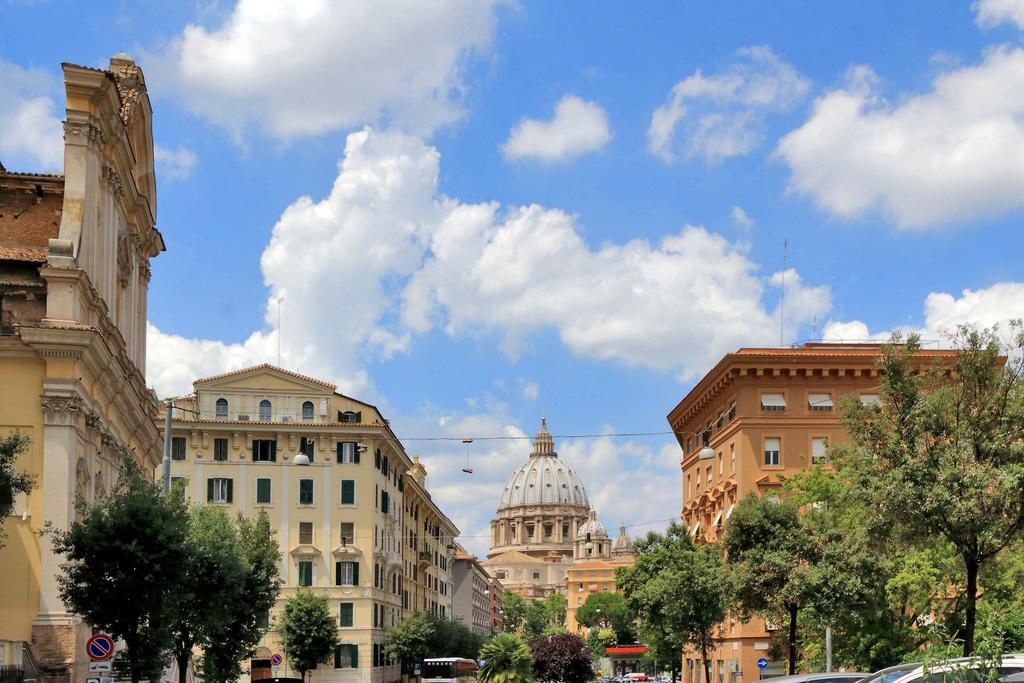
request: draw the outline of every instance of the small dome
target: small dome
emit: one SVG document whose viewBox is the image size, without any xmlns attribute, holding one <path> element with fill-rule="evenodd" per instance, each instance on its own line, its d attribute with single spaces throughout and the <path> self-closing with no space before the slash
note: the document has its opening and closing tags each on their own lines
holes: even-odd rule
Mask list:
<svg viewBox="0 0 1024 683">
<path fill-rule="evenodd" d="M 627 534 L 625 524 L 620 524 L 618 537 L 613 542 L 612 547 L 612 551 L 618 553 L 632 551 L 633 545 L 631 537 Z"/>
<path fill-rule="evenodd" d="M 600 540 L 609 538 L 604 527 L 596 518 L 596 514 L 594 510 L 590 510 L 586 521 L 580 526 L 576 535 L 576 540 L 579 541 L 587 540 L 588 533 L 591 540 Z"/>
<path fill-rule="evenodd" d="M 546 419 L 542 418 L 541 429 L 534 439 L 532 451 L 528 460 L 511 475 L 504 488 L 498 509 L 527 505 L 551 503 L 590 507 L 583 484 L 574 471 L 559 460 L 553 446 L 553 439 L 546 426 Z"/>
</svg>

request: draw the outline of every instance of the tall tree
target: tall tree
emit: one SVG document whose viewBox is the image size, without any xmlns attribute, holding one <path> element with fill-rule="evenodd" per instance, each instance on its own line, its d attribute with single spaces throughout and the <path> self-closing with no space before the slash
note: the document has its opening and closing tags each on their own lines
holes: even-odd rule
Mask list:
<svg viewBox="0 0 1024 683">
<path fill-rule="evenodd" d="M 5 437 L 0 439 L 0 520 L 4 519 L 13 512 L 14 499 L 17 494 L 27 494 L 34 488 L 35 479 L 32 475 L 20 472 L 16 468 L 16 462 L 19 456 L 27 451 L 30 444 L 29 436 L 15 432 Z M 4 544 L 4 531 L 0 526 L 0 549 Z"/>
<path fill-rule="evenodd" d="M 484 683 L 532 683 L 532 658 L 529 648 L 519 637 L 512 633 L 501 633 L 495 635 L 482 646 L 479 657 L 485 662 L 479 671 L 479 678 Z"/>
<path fill-rule="evenodd" d="M 229 613 L 229 617 L 221 631 L 210 638 L 203 651 L 202 666 L 204 680 L 210 683 L 226 683 L 237 680 L 242 673 L 241 660 L 251 657 L 269 625 L 269 612 L 277 600 L 282 583 L 278 568 L 281 553 L 268 516 L 262 509 L 255 519 L 246 518 L 240 512 L 237 518 L 237 547 L 245 567 L 242 592 L 244 599 L 223 606 Z"/>
<path fill-rule="evenodd" d="M 277 626 L 281 641 L 290 665 L 300 673 L 300 677 L 304 680 L 307 672 L 330 660 L 337 645 L 337 626 L 326 598 L 309 591 L 300 589 L 298 593 L 287 600 Z"/>
<path fill-rule="evenodd" d="M 628 642 L 632 640 L 631 626 L 635 615 L 627 606 L 625 597 L 619 593 L 603 592 L 597 592 L 589 595 L 581 606 L 576 609 L 576 621 L 587 628 L 613 628 L 617 641 L 622 642 Z"/>
<path fill-rule="evenodd" d="M 565 624 L 567 608 L 567 602 L 565 596 L 560 593 L 553 593 L 545 598 L 544 605 L 547 612 L 550 626 L 555 629 L 563 628 Z"/>
<path fill-rule="evenodd" d="M 524 599 L 523 620 L 523 636 L 527 643 L 532 646 L 539 638 L 546 634 L 551 624 L 550 614 L 543 601 L 536 599 Z"/>
<path fill-rule="evenodd" d="M 524 598 L 509 590 L 505 590 L 502 596 L 502 601 L 503 623 L 505 631 L 513 633 L 517 632 L 523 627 L 526 607 Z"/>
<path fill-rule="evenodd" d="M 432 625 L 433 633 L 427 642 L 428 648 L 427 657 L 440 657 L 451 656 L 475 659 L 483 643 L 483 638 L 463 623 L 448 618 L 437 616 L 428 617 Z"/>
<path fill-rule="evenodd" d="M 124 641 L 128 666 L 133 683 L 158 676 L 171 646 L 177 587 L 185 580 L 183 576 L 187 555 L 186 537 L 188 520 L 187 509 L 179 497 L 161 495 L 161 491 L 133 460 L 125 459 L 121 464 L 118 482 L 106 499 L 78 506 L 78 519 L 66 530 L 52 530 L 54 551 L 67 557 L 58 580 L 61 598 L 68 609 L 82 616 L 86 622 Z"/>
<path fill-rule="evenodd" d="M 862 405 L 854 400 L 845 401 L 843 421 L 856 447 L 847 451 L 847 464 L 858 472 L 863 491 L 895 530 L 903 530 L 910 539 L 936 537 L 950 543 L 962 561 L 962 587 L 964 603 L 963 655 L 974 653 L 979 573 L 1005 548 L 1019 538 L 1024 528 L 1024 335 L 1018 320 L 1011 327 L 1011 340 L 1004 346 L 995 329 L 978 330 L 961 327 L 953 339 L 956 351 L 951 366 L 924 367 L 913 356 L 922 348 L 915 334 L 902 343 L 898 335 L 882 354 L 881 405 Z"/>
<path fill-rule="evenodd" d="M 390 629 L 385 650 L 387 656 L 400 662 L 403 673 L 412 674 L 414 664 L 430 656 L 431 641 L 435 633 L 435 627 L 434 622 L 422 613 L 416 612 L 407 617 Z"/>
<path fill-rule="evenodd" d="M 532 647 L 533 671 L 538 680 L 556 683 L 586 683 L 591 680 L 594 674 L 591 652 L 582 638 L 574 634 L 560 634 L 540 638 Z"/>
<path fill-rule="evenodd" d="M 213 644 L 215 637 L 224 633 L 230 622 L 234 605 L 247 599 L 243 591 L 246 569 L 241 557 L 237 533 L 231 519 L 223 509 L 199 504 L 189 511 L 186 541 L 185 567 L 175 591 L 175 617 L 172 629 L 174 637 L 174 655 L 178 668 L 178 683 L 187 683 L 188 667 L 196 647 L 205 648 Z"/>
</svg>

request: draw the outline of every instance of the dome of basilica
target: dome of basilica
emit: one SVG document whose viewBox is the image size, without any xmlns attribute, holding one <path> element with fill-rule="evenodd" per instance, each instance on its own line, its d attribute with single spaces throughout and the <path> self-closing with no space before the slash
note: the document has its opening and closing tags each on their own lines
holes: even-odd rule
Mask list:
<svg viewBox="0 0 1024 683">
<path fill-rule="evenodd" d="M 589 509 L 589 504 L 583 484 L 572 469 L 559 460 L 553 446 L 553 439 L 546 426 L 546 420 L 542 419 L 542 426 L 534 441 L 534 448 L 528 460 L 513 473 L 508 480 L 502 493 L 498 510 L 528 505 L 558 504 L 579 506 Z"/>
<path fill-rule="evenodd" d="M 576 540 L 602 540 L 608 538 L 606 530 L 602 523 L 596 519 L 596 511 L 590 510 L 586 521 L 579 528 L 576 535 Z"/>
</svg>

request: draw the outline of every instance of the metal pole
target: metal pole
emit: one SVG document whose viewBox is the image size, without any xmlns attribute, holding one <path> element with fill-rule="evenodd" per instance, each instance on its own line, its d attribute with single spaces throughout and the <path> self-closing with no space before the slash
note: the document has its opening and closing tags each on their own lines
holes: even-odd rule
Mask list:
<svg viewBox="0 0 1024 683">
<path fill-rule="evenodd" d="M 826 626 L 825 631 L 825 653 L 826 657 L 825 668 L 826 672 L 832 672 L 832 634 L 830 626 Z"/>
<path fill-rule="evenodd" d="M 167 399 L 166 406 L 164 446 L 164 452 L 162 464 L 162 490 L 164 495 L 168 494 L 170 490 L 171 445 L 172 441 L 171 427 L 173 408 L 173 399 Z"/>
</svg>

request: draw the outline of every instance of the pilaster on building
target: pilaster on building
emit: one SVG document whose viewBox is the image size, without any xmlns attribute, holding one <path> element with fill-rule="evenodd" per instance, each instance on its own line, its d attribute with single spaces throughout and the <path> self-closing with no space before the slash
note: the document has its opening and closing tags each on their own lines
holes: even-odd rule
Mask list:
<svg viewBox="0 0 1024 683">
<path fill-rule="evenodd" d="M 742 348 L 725 356 L 666 416 L 681 448 L 682 489 L 680 519 L 697 543 L 716 541 L 722 537 L 737 503 L 749 494 L 781 496 L 783 480 L 814 464 L 829 469 L 828 447 L 850 439 L 841 422 L 839 402 L 850 395 L 867 404 L 880 401 L 880 344 L 808 343 L 795 348 Z M 732 619 L 726 624 L 723 645 L 713 654 L 712 681 L 739 683 L 784 673 L 784 662 L 769 660 L 767 668 L 757 669 L 756 660 L 767 657 L 772 625 L 757 617 L 744 624 Z M 953 351 L 921 350 L 911 360 L 921 366 L 949 364 Z M 683 672 L 685 683 L 705 683 L 702 663 L 685 652 Z"/>
<path fill-rule="evenodd" d="M 75 519 L 74 502 L 77 495 L 88 501 L 101 497 L 115 484 L 118 458 L 126 454 L 148 468 L 160 461 L 161 445 L 154 422 L 156 404 L 144 381 L 149 261 L 165 249 L 157 224 L 151 108 L 142 70 L 130 59 L 120 54 L 104 70 L 63 63 L 65 99 L 63 174 L 38 174 L 5 169 L 0 163 L 0 378 L 0 433 L 20 432 L 32 439 L 27 453 L 20 457 L 16 467 L 36 476 L 36 488 L 15 501 L 13 515 L 2 521 L 7 541 L 0 562 L 0 645 L 5 662 L 23 666 L 26 678 L 48 681 L 85 680 L 89 666 L 82 651 L 92 629 L 65 608 L 58 595 L 57 577 L 61 560 L 38 535 L 46 521 L 63 530 Z"/>
</svg>

